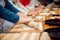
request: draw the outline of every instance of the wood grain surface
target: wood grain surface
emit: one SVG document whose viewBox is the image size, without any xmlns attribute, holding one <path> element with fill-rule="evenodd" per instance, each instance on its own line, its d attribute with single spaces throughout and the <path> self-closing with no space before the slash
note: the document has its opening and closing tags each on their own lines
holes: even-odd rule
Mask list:
<svg viewBox="0 0 60 40">
<path fill-rule="evenodd" d="M 0 40 L 39 40 L 41 34 L 36 32 L 22 32 L 20 33 L 4 33 L 0 34 Z"/>
</svg>

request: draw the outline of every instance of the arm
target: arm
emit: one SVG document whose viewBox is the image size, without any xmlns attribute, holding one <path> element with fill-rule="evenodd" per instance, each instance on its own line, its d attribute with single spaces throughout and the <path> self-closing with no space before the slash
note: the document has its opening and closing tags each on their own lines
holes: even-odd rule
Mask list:
<svg viewBox="0 0 60 40">
<path fill-rule="evenodd" d="M 30 11 L 21 4 L 18 4 L 16 5 L 11 2 L 14 0 L 8 0 L 8 1 L 12 6 L 13 4 L 13 8 L 14 7 L 20 11 L 21 12 L 25 14 L 27 14 L 28 11 Z M 18 5 L 20 6 L 17 6 Z"/>
<path fill-rule="evenodd" d="M 16 14 L 15 13 L 10 11 L 6 9 L 0 5 L 0 18 L 4 19 L 13 23 L 18 23 L 16 24 L 21 23 L 26 23 L 31 21 L 35 19 L 33 19 L 32 18 L 25 16 L 20 16 L 20 17 Z"/>
<path fill-rule="evenodd" d="M 18 22 L 19 18 L 20 17 L 16 14 L 15 14 L 12 12 L 6 9 L 0 5 L 0 18 L 7 20 L 14 23 Z"/>
<path fill-rule="evenodd" d="M 14 7 L 10 2 L 6 1 L 6 5 L 5 8 L 11 11 L 16 13 L 20 11 Z M 8 7 L 7 8 L 7 6 L 8 6 Z"/>
</svg>

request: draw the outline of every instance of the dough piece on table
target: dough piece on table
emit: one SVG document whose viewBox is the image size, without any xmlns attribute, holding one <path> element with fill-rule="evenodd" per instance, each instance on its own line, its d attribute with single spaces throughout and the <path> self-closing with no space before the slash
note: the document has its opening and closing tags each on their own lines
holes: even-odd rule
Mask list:
<svg viewBox="0 0 60 40">
<path fill-rule="evenodd" d="M 45 16 L 36 16 L 36 21 L 40 21 L 38 22 L 43 21 L 45 20 Z"/>
<path fill-rule="evenodd" d="M 32 21 L 28 23 L 29 26 L 36 29 L 36 30 L 43 31 L 43 29 L 42 22 L 38 22 L 40 23 Z"/>
</svg>

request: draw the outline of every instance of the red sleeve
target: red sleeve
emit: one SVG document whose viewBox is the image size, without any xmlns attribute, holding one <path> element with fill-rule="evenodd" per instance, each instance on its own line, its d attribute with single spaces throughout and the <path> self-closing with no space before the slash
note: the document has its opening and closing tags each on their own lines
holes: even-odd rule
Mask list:
<svg viewBox="0 0 60 40">
<path fill-rule="evenodd" d="M 25 6 L 29 5 L 30 1 L 31 0 L 19 0 L 20 3 Z"/>
</svg>

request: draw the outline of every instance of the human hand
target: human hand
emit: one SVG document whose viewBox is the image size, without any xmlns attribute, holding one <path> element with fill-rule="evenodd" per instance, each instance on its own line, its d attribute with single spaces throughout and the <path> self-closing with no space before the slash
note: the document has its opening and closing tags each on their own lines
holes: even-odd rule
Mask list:
<svg viewBox="0 0 60 40">
<path fill-rule="evenodd" d="M 20 16 L 20 18 L 18 22 L 18 24 L 22 23 L 26 23 L 32 21 L 36 20 L 35 19 L 28 17 L 26 17 L 22 16 L 24 17 Z"/>
<path fill-rule="evenodd" d="M 37 7 L 36 6 L 35 10 L 37 13 L 41 13 L 43 11 L 44 7 L 45 6 L 41 5 Z"/>
<path fill-rule="evenodd" d="M 30 10 L 27 15 L 30 16 L 34 15 L 37 16 L 38 14 L 36 11 Z"/>
<path fill-rule="evenodd" d="M 18 12 L 17 15 L 23 17 L 27 17 L 27 15 L 25 15 L 22 13 Z"/>
</svg>

